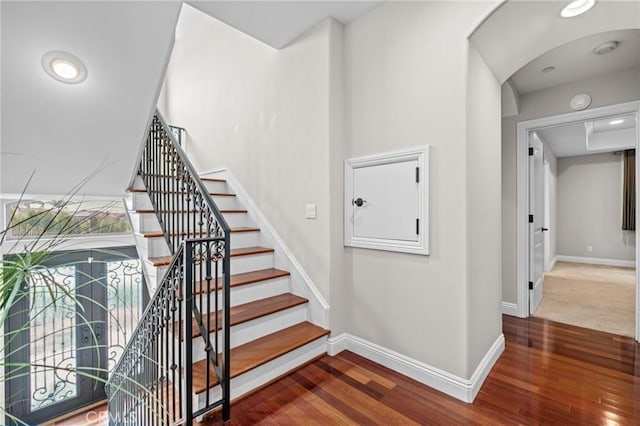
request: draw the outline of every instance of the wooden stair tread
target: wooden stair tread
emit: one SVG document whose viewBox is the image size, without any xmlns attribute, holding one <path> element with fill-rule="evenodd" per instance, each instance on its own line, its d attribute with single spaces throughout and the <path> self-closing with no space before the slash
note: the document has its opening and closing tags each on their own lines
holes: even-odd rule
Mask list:
<svg viewBox="0 0 640 426">
<path fill-rule="evenodd" d="M 214 192 L 210 192 L 208 193 L 212 196 L 224 196 L 235 197 L 236 195 L 237 194 L 231 193 Z M 183 191 L 165 191 L 153 190 L 152 193 L 158 193 L 160 192 L 168 194 L 177 194 L 184 195 L 187 193 Z M 148 189 L 140 188 L 132 188 L 128 190 L 128 191 L 132 193 L 145 193 L 150 192 L 146 190 Z"/>
<path fill-rule="evenodd" d="M 234 326 L 240 324 L 265 316 L 297 306 L 308 303 L 308 299 L 289 293 L 282 294 L 231 307 L 230 312 L 230 326 Z M 207 317 L 209 317 L 210 325 L 210 330 L 214 330 L 217 316 L 218 330 L 222 325 L 222 312 L 212 313 L 202 315 L 202 320 L 206 328 L 207 325 Z M 196 337 L 201 336 L 201 332 L 198 326 L 195 317 L 192 320 L 192 337 Z M 176 321 L 174 324 L 174 331 L 178 331 L 178 327 L 182 325 L 182 321 Z"/>
<path fill-rule="evenodd" d="M 178 176 L 172 175 L 162 175 L 147 173 L 143 173 L 147 176 L 166 178 L 172 178 L 177 180 L 181 180 Z M 221 178 L 203 177 L 199 176 L 200 180 L 204 181 L 219 182 L 226 182 L 226 180 Z M 138 173 L 138 176 L 142 176 L 143 174 Z"/>
<path fill-rule="evenodd" d="M 244 248 L 232 249 L 230 255 L 231 257 L 242 256 L 246 256 L 256 254 L 262 254 L 267 253 L 274 252 L 274 248 L 260 247 L 246 247 Z M 173 256 L 160 256 L 158 257 L 149 257 L 148 260 L 155 266 L 165 266 L 170 264 Z"/>
<path fill-rule="evenodd" d="M 230 255 L 231 257 L 238 256 L 244 256 L 258 254 L 270 253 L 275 251 L 273 248 L 254 246 L 252 247 L 247 247 L 232 249 Z"/>
<path fill-rule="evenodd" d="M 230 287 L 240 286 L 283 277 L 289 276 L 290 272 L 273 268 L 265 269 L 230 275 Z M 209 291 L 214 291 L 217 285 L 218 289 L 222 288 L 222 277 L 216 284 L 215 280 L 210 281 Z M 194 294 L 199 294 L 205 291 L 206 285 L 201 286 L 197 283 Z"/>
<path fill-rule="evenodd" d="M 260 228 L 254 227 L 238 227 L 236 228 L 232 228 L 231 230 L 232 234 L 233 232 L 237 233 L 254 232 L 259 232 L 260 230 Z"/>
<path fill-rule="evenodd" d="M 328 334 L 329 331 L 308 322 L 303 322 L 260 338 L 232 349 L 230 353 L 231 359 L 231 378 L 234 378 L 311 342 Z M 193 389 L 196 394 L 206 391 L 206 365 L 208 360 L 204 359 L 193 364 Z M 209 379 L 210 387 L 214 387 L 219 382 L 212 368 L 210 368 Z"/>
<path fill-rule="evenodd" d="M 244 209 L 232 209 L 230 210 L 220 210 L 221 213 L 224 214 L 248 213 L 248 211 Z M 151 209 L 137 209 L 134 213 L 141 214 L 155 214 L 155 210 Z M 191 210 L 189 211 L 184 210 L 180 211 L 170 211 L 170 212 L 182 214 L 186 213 L 190 214 L 200 212 L 197 210 Z M 168 211 L 161 211 L 161 213 L 165 213 Z"/>
<path fill-rule="evenodd" d="M 261 228 L 251 227 L 239 227 L 235 228 L 232 228 L 231 231 L 233 233 L 258 232 L 259 232 Z M 152 232 L 149 232 L 142 234 L 144 238 L 157 238 L 164 237 L 164 233 L 161 231 L 156 231 Z M 198 231 L 194 232 L 192 231 L 188 233 L 189 236 L 206 235 L 206 231 Z M 174 233 L 170 236 L 175 236 L 179 234 Z"/>
</svg>

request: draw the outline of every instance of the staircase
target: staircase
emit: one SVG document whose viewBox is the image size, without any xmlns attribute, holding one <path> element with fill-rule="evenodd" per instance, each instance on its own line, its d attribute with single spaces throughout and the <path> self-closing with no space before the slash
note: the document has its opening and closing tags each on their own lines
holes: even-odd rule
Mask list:
<svg viewBox="0 0 640 426">
<path fill-rule="evenodd" d="M 150 424 L 148 417 L 159 418 L 162 424 L 191 423 L 192 419 L 222 405 L 224 418 L 231 414 L 225 404 L 293 370 L 326 352 L 326 339 L 329 331 L 309 321 L 314 317 L 309 304 L 309 294 L 295 294 L 291 271 L 275 267 L 287 263 L 277 259 L 287 256 L 271 244 L 272 238 L 264 235 L 247 209 L 224 178 L 192 176 L 197 183 L 188 185 L 176 170 L 193 170 L 191 166 L 158 114 L 151 128 L 162 135 L 149 136 L 147 149 L 159 154 L 167 164 L 152 171 L 142 166 L 131 187 L 126 203 L 150 292 L 154 292 L 155 309 L 165 313 L 148 316 L 147 322 L 156 320 L 160 344 L 145 343 L 146 347 L 166 346 L 156 354 L 164 363 L 164 367 L 149 367 L 151 380 L 144 375 L 146 385 L 127 390 L 122 378 L 139 369 L 142 362 L 130 357 L 115 369 L 119 380 L 109 380 L 110 408 L 138 413 L 128 418 L 144 416 L 131 424 Z M 200 197 L 212 200 L 213 209 L 223 218 L 202 215 L 207 203 L 194 201 L 187 193 L 194 188 L 202 188 Z M 176 315 L 186 300 L 192 300 L 183 310 L 191 314 Z M 172 163 L 184 156 L 186 165 L 177 167 Z M 124 402 L 128 394 L 138 395 L 137 401 Z M 159 162 L 144 156 L 140 164 Z M 229 234 L 230 247 L 225 252 L 224 239 Z M 225 371 L 231 384 L 225 393 Z M 150 388 L 153 396 L 139 396 Z M 225 349 L 231 362 L 224 363 Z M 184 271 L 175 271 L 181 261 Z M 164 183 L 153 183 L 159 175 Z M 144 329 L 145 317 L 138 327 Z"/>
</svg>

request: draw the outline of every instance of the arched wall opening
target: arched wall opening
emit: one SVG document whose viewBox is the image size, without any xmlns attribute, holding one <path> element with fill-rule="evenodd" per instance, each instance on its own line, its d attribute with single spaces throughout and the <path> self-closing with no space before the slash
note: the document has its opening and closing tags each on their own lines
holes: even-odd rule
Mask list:
<svg viewBox="0 0 640 426">
<path fill-rule="evenodd" d="M 516 192 L 516 181 L 521 181 L 528 176 L 520 171 L 516 174 L 516 147 L 516 122 L 571 112 L 568 98 L 562 109 L 519 116 L 521 96 L 508 79 L 524 66 L 552 49 L 598 33 L 640 28 L 640 6 L 637 2 L 611 1 L 599 1 L 594 8 L 583 15 L 570 19 L 562 19 L 558 14 L 567 2 L 563 1 L 544 2 L 522 1 L 510 1 L 502 4 L 476 29 L 470 38 L 470 44 L 476 49 L 502 85 L 503 108 L 508 109 L 501 115 L 513 115 L 513 118 L 503 120 L 502 170 L 503 274 L 503 312 L 519 316 L 528 316 L 523 295 L 528 284 L 528 264 L 523 259 L 528 256 L 528 235 L 521 235 L 527 224 L 523 221 L 529 211 L 522 211 L 522 203 L 526 203 L 526 195 Z M 633 91 L 620 89 L 621 95 L 616 97 L 610 93 L 594 101 L 592 108 L 640 99 L 640 83 Z M 636 339 L 640 339 L 640 310 L 636 309 Z M 611 80 L 627 80 L 637 78 L 632 75 L 621 75 Z M 588 87 L 589 80 L 573 88 L 579 93 L 579 87 Z M 636 300 L 640 298 L 636 282 Z M 638 238 L 636 234 L 636 247 L 638 247 Z M 505 157 L 512 160 L 505 163 Z"/>
</svg>

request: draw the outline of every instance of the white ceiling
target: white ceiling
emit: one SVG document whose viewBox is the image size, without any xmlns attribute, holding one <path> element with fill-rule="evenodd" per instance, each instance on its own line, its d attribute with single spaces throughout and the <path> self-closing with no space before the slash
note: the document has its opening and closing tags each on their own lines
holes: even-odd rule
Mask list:
<svg viewBox="0 0 640 426">
<path fill-rule="evenodd" d="M 587 122 L 583 121 L 565 124 L 536 130 L 536 132 L 542 140 L 546 142 L 548 146 L 557 158 L 610 152 L 635 148 L 635 133 L 636 121 L 633 113 L 620 116 L 610 116 Z M 617 119 L 623 122 L 617 123 Z"/>
<path fill-rule="evenodd" d="M 143 139 L 147 120 L 154 108 L 174 40 L 174 33 L 182 1 L 102 1 L 98 2 L 30 1 L 1 1 L 1 76 L 1 97 L 0 193 L 20 193 L 31 173 L 36 172 L 27 192 L 34 194 L 63 194 L 102 166 L 103 171 L 90 179 L 80 192 L 92 195 L 119 196 L 125 191 L 133 172 L 137 155 Z M 328 16 L 346 23 L 378 5 L 379 1 L 315 1 L 235 2 L 193 1 L 191 5 L 275 47 L 282 47 Z M 45 74 L 40 63 L 42 55 L 51 50 L 67 51 L 81 58 L 88 68 L 88 79 L 79 85 L 67 85 L 56 81 Z"/>
<path fill-rule="evenodd" d="M 599 0 L 591 10 L 575 18 L 565 19 L 559 16 L 560 11 L 568 1 L 516 1 L 512 0 L 504 3 L 476 30 L 471 39 L 500 82 L 503 83 L 517 71 L 532 60 L 559 46 L 594 34 L 625 29 L 640 29 L 640 1 L 619 1 Z"/>
<path fill-rule="evenodd" d="M 353 20 L 379 5 L 381 1 L 361 1 L 187 1 L 186 3 L 219 20 L 271 46 L 279 49 L 284 47 L 309 29 L 328 17 L 332 17 L 345 24 Z"/>
<path fill-rule="evenodd" d="M 1 1 L 1 44 L 2 107 L 0 191 L 4 193 L 20 193 L 33 170 L 37 173 L 27 191 L 36 194 L 64 194 L 103 164 L 104 170 L 90 180 L 80 192 L 93 195 L 122 195 L 127 188 L 144 134 L 146 123 L 154 107 L 173 42 L 173 34 L 180 7 L 180 2 L 151 1 L 131 2 L 43 2 Z M 88 77 L 83 83 L 75 85 L 60 83 L 47 75 L 40 64 L 43 54 L 52 50 L 63 50 L 78 56 L 88 67 Z"/>
<path fill-rule="evenodd" d="M 511 79 L 519 93 L 523 94 L 593 77 L 604 75 L 615 72 L 640 67 L 640 29 L 627 29 L 596 34 L 565 44 L 545 53 L 527 64 L 515 73 Z M 620 41 L 618 48 L 609 53 L 602 55 L 597 55 L 592 52 L 595 47 L 607 41 Z M 542 72 L 542 68 L 553 66 L 557 69 L 550 72 Z"/>
</svg>

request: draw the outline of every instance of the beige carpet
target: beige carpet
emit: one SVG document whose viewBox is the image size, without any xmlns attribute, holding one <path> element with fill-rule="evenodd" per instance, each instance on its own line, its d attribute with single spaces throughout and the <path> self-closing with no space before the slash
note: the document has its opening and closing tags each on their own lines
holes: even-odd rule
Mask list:
<svg viewBox="0 0 640 426">
<path fill-rule="evenodd" d="M 618 267 L 572 263 L 566 262 L 558 262 L 552 271 L 545 273 L 543 299 L 534 316 L 560 322 L 632 337 L 635 335 L 635 269 Z"/>
</svg>

